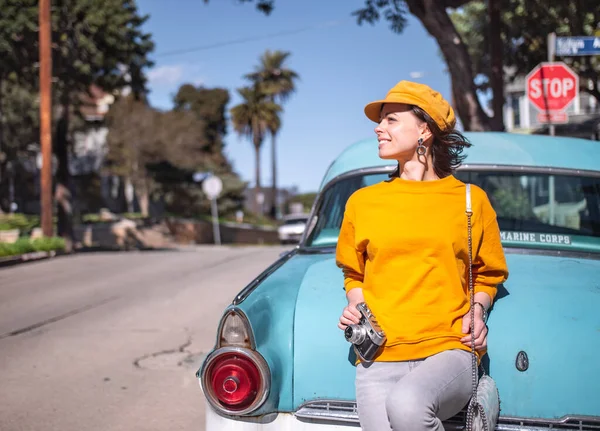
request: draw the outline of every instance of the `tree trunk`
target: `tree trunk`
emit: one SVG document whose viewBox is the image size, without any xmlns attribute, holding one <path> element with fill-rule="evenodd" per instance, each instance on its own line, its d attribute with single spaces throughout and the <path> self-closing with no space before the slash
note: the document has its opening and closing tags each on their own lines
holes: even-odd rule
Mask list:
<svg viewBox="0 0 600 431">
<path fill-rule="evenodd" d="M 0 196 L 3 192 L 3 180 L 5 175 L 7 159 L 8 157 L 7 153 L 5 150 L 4 132 L 3 109 L 3 72 L 0 72 Z M 4 214 L 2 206 L 4 199 L 0 198 L 0 215 Z M 9 207 L 6 209 L 10 212 L 10 202 L 8 202 Z M 1 156 L 4 154 L 4 157 Z"/>
<path fill-rule="evenodd" d="M 54 146 L 58 164 L 57 168 L 56 177 L 55 199 L 57 204 L 57 227 L 58 235 L 64 239 L 66 244 L 66 251 L 71 253 L 73 245 L 73 217 L 72 198 L 70 188 L 70 175 L 68 163 L 68 145 L 69 113 L 70 105 L 68 99 L 68 94 L 65 89 L 65 95 L 61 104 L 62 110 L 60 117 L 57 124 L 55 145 Z"/>
<path fill-rule="evenodd" d="M 597 83 L 594 83 L 592 89 L 586 88 L 585 91 L 596 99 L 598 104 L 600 104 L 600 91 Z"/>
<path fill-rule="evenodd" d="M 490 120 L 483 110 L 477 96 L 472 69 L 472 63 L 466 47 L 447 13 L 444 3 L 437 0 L 405 0 L 410 12 L 419 19 L 426 29 L 436 40 L 443 54 L 451 76 L 453 93 L 455 98 L 455 108 L 462 122 L 464 130 L 483 131 L 491 129 Z"/>
<path fill-rule="evenodd" d="M 134 203 L 135 191 L 136 191 L 132 183 L 132 181 L 130 177 L 126 177 L 125 181 L 124 190 L 124 196 L 125 194 L 127 212 L 132 213 L 134 212 Z"/>
<path fill-rule="evenodd" d="M 262 190 L 260 180 L 260 143 L 254 142 L 255 154 L 255 201 L 257 205 L 257 213 L 262 216 L 263 212 L 264 197 L 262 194 Z"/>
<path fill-rule="evenodd" d="M 4 148 L 5 143 L 4 142 L 4 135 L 3 104 L 3 72 L 0 71 L 0 190 L 2 186 L 2 182 L 4 174 L 6 159 L 5 161 L 6 153 L 4 159 L 2 156 Z M 2 214 L 2 209 L 0 204 L 0 214 Z"/>
<path fill-rule="evenodd" d="M 277 187 L 277 170 L 276 147 L 276 133 L 272 133 L 272 144 L 271 148 L 272 166 L 272 184 L 271 191 L 272 199 L 270 213 L 271 218 L 275 219 L 277 217 L 278 209 L 278 205 L 277 194 L 278 196 Z"/>
<path fill-rule="evenodd" d="M 140 211 L 143 217 L 146 218 L 149 216 L 149 195 L 147 190 L 142 190 L 138 191 L 138 197 L 139 201 Z"/>
<path fill-rule="evenodd" d="M 585 73 L 580 73 L 580 88 L 583 87 L 584 91 L 594 97 L 600 105 L 600 89 L 598 83 L 600 79 L 600 75 L 594 67 L 591 60 L 591 57 L 585 57 L 585 63 L 586 67 L 585 69 Z M 588 78 L 587 85 L 582 86 L 582 78 Z M 589 85 L 589 84 L 591 84 L 591 89 Z"/>
<path fill-rule="evenodd" d="M 491 127 L 493 131 L 504 131 L 503 111 L 504 105 L 504 85 L 503 62 L 502 25 L 500 0 L 488 0 L 489 32 L 491 63 L 491 77 L 490 75 L 491 87 L 493 92 L 492 107 L 494 115 L 491 121 Z"/>
<path fill-rule="evenodd" d="M 148 187 L 146 180 L 142 180 L 136 188 L 138 200 L 140 211 L 143 217 L 146 218 L 149 216 L 149 201 L 150 203 Z"/>
</svg>

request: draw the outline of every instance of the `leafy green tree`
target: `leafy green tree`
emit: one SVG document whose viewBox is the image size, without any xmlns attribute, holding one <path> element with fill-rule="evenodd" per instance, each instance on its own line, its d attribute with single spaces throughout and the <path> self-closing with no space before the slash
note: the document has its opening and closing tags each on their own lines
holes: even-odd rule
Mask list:
<svg viewBox="0 0 600 431">
<path fill-rule="evenodd" d="M 230 99 L 228 90 L 220 88 L 212 88 L 196 87 L 190 84 L 184 84 L 179 89 L 173 100 L 175 111 L 185 111 L 193 113 L 196 117 L 204 123 L 205 131 L 205 137 L 208 146 L 208 150 L 214 155 L 223 154 L 224 142 L 224 137 L 227 131 L 226 124 L 226 107 Z M 226 159 L 222 155 L 222 162 L 226 164 Z"/>
<path fill-rule="evenodd" d="M 600 15 L 600 3 L 592 0 L 580 0 L 574 3 L 564 2 L 543 2 L 539 0 L 497 0 L 500 4 L 501 13 L 498 33 L 502 40 L 504 63 L 507 69 L 511 72 L 508 78 L 513 78 L 518 75 L 525 75 L 541 62 L 547 61 L 547 35 L 553 31 L 559 36 L 585 36 L 600 35 L 598 24 Z M 468 48 L 472 60 L 472 71 L 479 79 L 481 89 L 486 90 L 490 86 L 491 63 L 488 40 L 485 30 L 487 24 L 486 13 L 487 7 L 485 1 L 473 1 L 464 7 L 454 12 L 451 16 L 452 20 Z M 560 59 L 570 65 L 580 77 L 581 90 L 593 95 L 600 103 L 600 91 L 598 84 L 600 77 L 600 58 L 589 57 L 569 57 Z"/>
<path fill-rule="evenodd" d="M 196 87 L 190 84 L 184 84 L 179 89 L 174 98 L 174 112 L 189 112 L 201 123 L 204 131 L 203 136 L 201 153 L 202 157 L 194 167 L 196 171 L 206 171 L 218 176 L 223 181 L 223 189 L 218 200 L 220 214 L 230 213 L 243 207 L 243 192 L 245 184 L 234 171 L 230 162 L 224 153 L 224 137 L 227 131 L 226 107 L 230 99 L 228 90 L 221 88 L 212 88 Z M 196 198 L 197 204 L 192 208 L 195 216 L 198 212 L 210 212 L 210 204 L 197 185 L 194 187 L 190 184 L 188 191 L 192 199 Z M 187 153 L 181 152 L 182 156 L 189 160 Z"/>
<path fill-rule="evenodd" d="M 0 143 L 0 187 L 2 196 L 8 196 L 4 192 L 7 185 L 5 172 L 9 162 L 14 162 L 18 154 L 26 145 L 37 141 L 39 136 L 31 136 L 36 134 L 39 115 L 37 101 L 34 95 L 35 82 L 27 82 L 23 77 L 32 75 L 35 70 L 35 62 L 28 61 L 31 48 L 35 45 L 37 36 L 37 1 L 23 2 L 0 0 Z M 0 206 L 0 213 L 5 209 L 8 202 L 3 199 Z"/>
<path fill-rule="evenodd" d="M 32 143 L 37 143 L 39 139 L 39 106 L 38 95 L 32 92 L 28 87 L 23 85 L 12 75 L 0 82 L 0 93 L 2 96 L 0 99 L 0 126 L 2 138 L 2 146 L 0 150 L 6 160 L 13 160 Z"/>
<path fill-rule="evenodd" d="M 255 185 L 257 193 L 261 193 L 260 170 L 260 150 L 265 137 L 269 130 L 278 129 L 279 115 L 281 111 L 281 106 L 269 100 L 269 96 L 263 92 L 259 85 L 254 85 L 250 87 L 245 87 L 237 90 L 243 99 L 242 103 L 235 106 L 231 109 L 231 116 L 234 128 L 237 133 L 252 140 L 255 152 Z"/>
<path fill-rule="evenodd" d="M 39 105 L 37 95 L 31 92 L 28 88 L 21 85 L 15 77 L 11 76 L 0 82 L 0 133 L 1 144 L 0 151 L 0 212 L 8 211 L 10 203 L 9 190 L 11 182 L 15 186 L 15 174 L 23 169 L 23 161 L 35 151 L 39 137 Z M 21 178 L 13 189 L 17 198 L 21 191 L 30 188 L 30 184 L 24 184 Z M 12 167 L 9 172 L 8 166 Z"/>
<path fill-rule="evenodd" d="M 67 239 L 67 249 L 70 250 L 72 235 L 72 210 L 68 161 L 70 137 L 73 130 L 72 118 L 80 113 L 78 109 L 81 102 L 81 94 L 88 92 L 92 84 L 96 84 L 105 91 L 110 92 L 128 86 L 137 94 L 144 94 L 146 81 L 143 70 L 152 65 L 147 56 L 154 48 L 150 34 L 142 32 L 142 26 L 148 17 L 139 15 L 134 0 L 54 0 L 52 4 L 52 52 L 54 113 L 56 121 L 54 132 L 53 147 L 58 160 L 58 168 L 56 176 L 56 199 L 58 206 L 58 233 Z M 16 74 L 33 88 L 38 89 L 37 69 L 32 66 L 38 63 L 38 5 L 36 0 L 0 0 L 3 20 L 11 20 L 10 32 L 5 31 L 1 33 L 4 40 L 0 45 L 14 53 L 10 57 L 4 75 Z"/>
<path fill-rule="evenodd" d="M 209 131 L 214 129 L 208 114 L 206 121 L 200 118 L 197 112 L 181 108 L 165 112 L 156 111 L 143 102 L 131 95 L 120 99 L 112 106 L 107 119 L 109 130 L 107 141 L 108 151 L 106 168 L 108 172 L 124 178 L 125 182 L 133 186 L 142 213 L 147 217 L 150 201 L 163 201 L 168 212 L 186 216 L 196 216 L 210 211 L 210 204 L 202 192 L 199 184 L 194 181 L 194 172 L 210 172 L 220 177 L 224 184 L 223 191 L 218 201 L 221 214 L 234 211 L 242 206 L 244 184 L 232 170 L 219 145 L 215 146 L 214 135 Z M 132 211 L 133 202 L 129 202 L 128 211 Z M 224 101 L 221 97 L 217 107 Z"/>
<path fill-rule="evenodd" d="M 254 83 L 260 85 L 270 101 L 281 105 L 288 99 L 295 90 L 295 81 L 299 78 L 296 72 L 286 67 L 285 63 L 290 54 L 289 52 L 267 50 L 260 59 L 260 63 L 253 73 L 247 75 L 246 77 Z M 273 198 L 271 210 L 271 217 L 275 218 L 277 214 L 277 204 L 276 200 L 277 192 L 277 159 L 276 142 L 277 134 L 281 126 L 281 121 L 279 115 L 269 126 L 269 131 L 272 138 L 271 154 L 272 186 L 272 194 Z"/>
<path fill-rule="evenodd" d="M 156 143 L 157 124 L 160 114 L 149 107 L 143 101 L 137 100 L 131 95 L 119 100 L 112 106 L 107 117 L 107 124 L 109 131 L 107 138 L 107 149 L 106 168 L 109 173 L 124 178 L 126 184 L 133 186 L 138 199 L 142 216 L 149 216 L 149 198 L 152 187 L 147 169 L 147 165 L 160 157 Z M 127 201 L 127 212 L 134 212 L 133 201 Z"/>
</svg>

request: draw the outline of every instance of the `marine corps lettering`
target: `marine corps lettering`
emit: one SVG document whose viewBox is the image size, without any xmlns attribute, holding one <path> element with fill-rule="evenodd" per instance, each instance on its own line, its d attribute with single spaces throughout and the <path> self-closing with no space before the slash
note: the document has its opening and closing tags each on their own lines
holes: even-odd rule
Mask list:
<svg viewBox="0 0 600 431">
<path fill-rule="evenodd" d="M 569 235 L 565 235 L 524 232 L 511 232 L 501 231 L 501 237 L 502 241 L 525 242 L 533 243 L 569 245 L 573 244 Z"/>
</svg>

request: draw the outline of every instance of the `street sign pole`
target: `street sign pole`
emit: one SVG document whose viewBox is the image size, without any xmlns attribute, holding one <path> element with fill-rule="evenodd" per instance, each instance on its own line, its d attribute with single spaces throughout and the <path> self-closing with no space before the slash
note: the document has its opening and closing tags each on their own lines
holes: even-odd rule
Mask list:
<svg viewBox="0 0 600 431">
<path fill-rule="evenodd" d="M 556 44 L 556 33 L 553 32 L 548 35 L 547 46 L 548 62 L 552 63 L 554 61 L 554 57 Z M 552 121 L 551 116 L 549 111 L 547 109 L 548 122 L 549 128 L 549 132 L 550 136 L 555 136 L 555 126 Z M 546 88 L 544 96 L 546 98 L 548 97 L 547 92 L 548 91 Z"/>
<path fill-rule="evenodd" d="M 552 32 L 552 33 L 548 34 L 547 41 L 547 52 L 548 62 L 553 62 L 554 60 L 556 49 L 556 33 Z"/>
<path fill-rule="evenodd" d="M 221 245 L 220 231 L 218 219 L 218 215 L 217 198 L 221 192 L 223 187 L 223 183 L 219 177 L 212 175 L 210 175 L 202 181 L 202 189 L 206 196 L 210 199 L 211 203 L 211 213 L 212 217 L 213 231 L 214 241 L 216 245 Z"/>
<path fill-rule="evenodd" d="M 212 198 L 214 199 L 211 199 L 211 209 L 213 229 L 213 233 L 216 246 L 217 245 L 221 245 L 220 230 L 218 220 L 218 211 L 216 198 Z"/>
</svg>

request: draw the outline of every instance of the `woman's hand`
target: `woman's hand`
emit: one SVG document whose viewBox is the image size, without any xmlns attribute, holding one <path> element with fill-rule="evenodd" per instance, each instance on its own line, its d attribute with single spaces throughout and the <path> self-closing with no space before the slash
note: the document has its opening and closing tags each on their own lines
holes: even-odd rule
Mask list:
<svg viewBox="0 0 600 431">
<path fill-rule="evenodd" d="M 474 334 L 475 338 L 475 348 L 477 351 L 485 349 L 487 346 L 487 339 L 488 329 L 486 324 L 483 319 L 483 310 L 481 304 L 475 304 Z M 462 332 L 467 335 L 461 339 L 462 343 L 470 347 L 472 346 L 471 325 L 471 310 L 463 316 Z"/>
<path fill-rule="evenodd" d="M 364 298 L 363 293 L 361 288 L 355 288 L 350 290 L 347 294 L 348 305 L 344 308 L 339 320 L 338 326 L 341 330 L 345 330 L 346 327 L 351 324 L 358 324 L 360 320 L 361 315 L 356 306 L 358 303 L 364 302 Z"/>
</svg>

